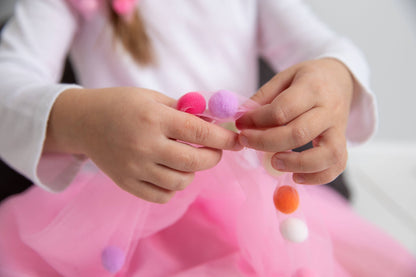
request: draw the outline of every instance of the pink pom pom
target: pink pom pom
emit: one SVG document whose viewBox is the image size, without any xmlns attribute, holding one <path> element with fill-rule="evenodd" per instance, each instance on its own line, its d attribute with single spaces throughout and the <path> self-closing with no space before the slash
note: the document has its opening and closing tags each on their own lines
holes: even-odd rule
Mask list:
<svg viewBox="0 0 416 277">
<path fill-rule="evenodd" d="M 212 95 L 210 99 L 208 104 L 208 108 L 211 114 L 216 117 L 223 119 L 232 117 L 236 114 L 238 110 L 239 104 L 237 97 L 235 94 L 227 90 L 220 90 Z"/>
<path fill-rule="evenodd" d="M 200 93 L 196 92 L 189 92 L 181 97 L 178 101 L 177 105 L 177 109 L 181 111 L 196 115 L 196 114 L 200 114 L 204 112 L 206 108 L 206 103 L 205 99 Z"/>
<path fill-rule="evenodd" d="M 108 246 L 103 250 L 101 258 L 101 261 L 104 268 L 111 273 L 115 273 L 119 271 L 122 267 L 124 264 L 125 260 L 125 256 L 123 250 L 116 246 Z"/>
</svg>

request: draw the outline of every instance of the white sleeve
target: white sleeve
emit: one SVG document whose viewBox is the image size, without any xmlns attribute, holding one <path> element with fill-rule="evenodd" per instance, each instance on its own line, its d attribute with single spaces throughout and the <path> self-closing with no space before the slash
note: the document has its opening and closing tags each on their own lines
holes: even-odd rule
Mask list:
<svg viewBox="0 0 416 277">
<path fill-rule="evenodd" d="M 0 157 L 13 168 L 45 189 L 52 191 L 58 191 L 64 189 L 70 182 L 81 165 L 82 158 L 71 155 L 43 155 L 42 151 L 45 138 L 49 113 L 56 98 L 62 91 L 75 85 L 57 83 L 61 75 L 64 62 L 77 28 L 77 18 L 63 0 L 20 0 L 17 4 L 14 17 L 9 21 L 1 35 L 0 56 Z"/>
<path fill-rule="evenodd" d="M 352 105 L 347 128 L 347 139 L 350 144 L 362 143 L 367 140 L 375 133 L 377 121 L 377 108 L 374 95 L 370 89 L 369 72 L 368 66 L 360 50 L 349 40 L 334 33 L 316 17 L 308 7 L 300 0 L 259 0 L 258 5 L 259 43 L 260 55 L 264 57 L 276 71 L 280 71 L 302 61 L 327 57 L 337 58 L 348 67 L 355 79 L 356 89 Z"/>
</svg>

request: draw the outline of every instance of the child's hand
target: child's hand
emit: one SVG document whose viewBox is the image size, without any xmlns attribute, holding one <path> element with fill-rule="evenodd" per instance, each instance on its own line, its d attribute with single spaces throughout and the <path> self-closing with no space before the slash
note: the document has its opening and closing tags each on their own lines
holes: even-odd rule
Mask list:
<svg viewBox="0 0 416 277">
<path fill-rule="evenodd" d="M 51 114 L 48 132 L 50 137 L 64 137 L 67 152 L 78 152 L 86 154 L 121 188 L 145 200 L 160 203 L 165 203 L 173 196 L 175 191 L 182 190 L 193 180 L 194 172 L 211 168 L 219 162 L 222 153 L 221 149 L 241 149 L 238 140 L 237 134 L 213 124 L 208 123 L 192 115 L 178 111 L 174 107 L 177 101 L 159 93 L 145 89 L 129 88 L 112 88 L 110 89 L 84 90 L 75 90 L 64 92 L 58 99 Z M 58 122 L 67 121 L 72 130 L 59 131 L 60 125 L 53 124 L 56 119 Z M 76 106 L 75 110 L 63 112 L 62 103 L 68 100 L 75 104 L 70 106 L 72 110 Z M 66 148 L 49 143 L 49 150 Z M 181 141 L 204 146 L 199 148 L 180 142 Z M 67 118 L 59 120 L 60 113 Z"/>
<path fill-rule="evenodd" d="M 241 144 L 259 150 L 278 153 L 272 157 L 272 166 L 278 170 L 283 171 L 294 172 L 294 180 L 299 183 L 308 184 L 321 184 L 330 182 L 346 168 L 347 154 L 345 133 L 354 87 L 354 81 L 348 69 L 339 61 L 330 58 L 300 63 L 278 74 L 261 88 L 252 99 L 263 106 L 247 113 L 237 121 L 237 127 L 242 130 L 239 139 Z M 304 145 L 313 140 L 313 148 L 299 153 L 287 151 Z"/>
</svg>

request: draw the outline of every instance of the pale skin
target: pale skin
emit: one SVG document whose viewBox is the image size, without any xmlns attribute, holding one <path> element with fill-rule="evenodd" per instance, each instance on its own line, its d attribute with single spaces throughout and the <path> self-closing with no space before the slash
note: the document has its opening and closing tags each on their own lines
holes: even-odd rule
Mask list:
<svg viewBox="0 0 416 277">
<path fill-rule="evenodd" d="M 72 89 L 63 92 L 54 103 L 49 120 L 44 152 L 55 152 L 85 154 L 122 189 L 144 200 L 159 203 L 166 203 L 172 198 L 176 191 L 183 190 L 192 182 L 195 172 L 214 167 L 221 160 L 222 150 L 241 150 L 243 145 L 256 149 L 276 153 L 272 161 L 272 166 L 281 171 L 294 172 L 294 181 L 305 184 L 321 184 L 332 180 L 345 169 L 347 157 L 345 131 L 351 102 L 353 95 L 354 81 L 348 69 L 339 61 L 332 59 L 322 59 L 299 64 L 278 74 L 260 89 L 251 99 L 261 104 L 260 108 L 247 113 L 237 121 L 237 126 L 242 130 L 239 135 L 191 115 L 175 110 L 176 100 L 154 91 L 138 88 Z M 315 148 L 299 153 L 287 152 L 312 140 Z M 189 145 L 184 142 L 203 146 L 199 147 Z"/>
<path fill-rule="evenodd" d="M 247 113 L 237 121 L 237 127 L 242 129 L 239 139 L 242 145 L 259 150 L 276 153 L 272 158 L 272 166 L 279 171 L 293 172 L 294 181 L 303 184 L 323 184 L 332 181 L 345 169 L 347 161 L 346 130 L 349 113 L 354 94 L 354 79 L 345 65 L 337 60 L 328 58 L 298 64 L 278 74 L 262 87 L 251 99 L 261 104 L 260 108 Z M 311 140 L 313 144 L 313 148 L 300 153 L 287 151 L 307 144 Z"/>
</svg>

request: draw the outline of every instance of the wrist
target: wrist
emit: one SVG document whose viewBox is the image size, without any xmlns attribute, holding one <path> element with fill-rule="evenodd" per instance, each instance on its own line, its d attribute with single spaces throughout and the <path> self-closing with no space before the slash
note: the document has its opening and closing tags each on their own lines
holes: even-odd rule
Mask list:
<svg viewBox="0 0 416 277">
<path fill-rule="evenodd" d="M 86 97 L 87 91 L 86 89 L 69 89 L 62 92 L 57 98 L 53 106 L 49 116 L 45 141 L 44 146 L 44 152 L 54 152 L 76 154 L 85 154 L 82 145 L 82 138 L 83 126 L 85 122 L 87 109 L 85 108 L 87 99 Z"/>
</svg>

